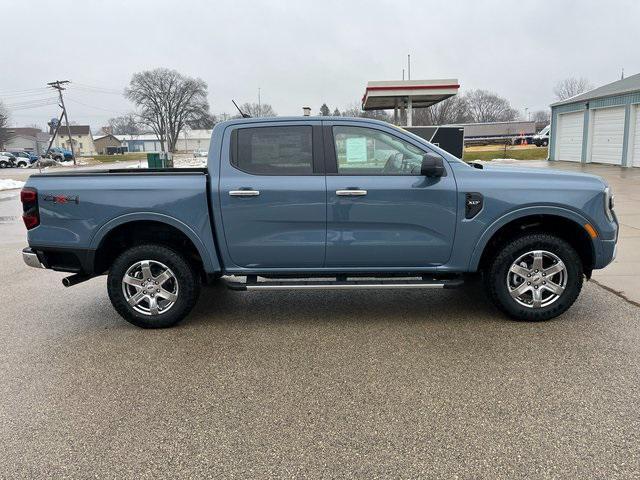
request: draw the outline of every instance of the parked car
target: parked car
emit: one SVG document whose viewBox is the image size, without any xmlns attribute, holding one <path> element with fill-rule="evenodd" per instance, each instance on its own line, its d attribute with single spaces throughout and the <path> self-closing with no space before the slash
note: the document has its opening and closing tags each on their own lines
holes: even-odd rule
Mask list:
<svg viewBox="0 0 640 480">
<path fill-rule="evenodd" d="M 194 150 L 193 154 L 194 156 L 194 158 L 206 158 L 208 155 L 208 151 L 204 150 Z"/>
<path fill-rule="evenodd" d="M 8 164 L 1 168 L 15 167 L 17 164 L 16 157 L 13 153 L 5 151 L 0 151 L 0 156 L 3 156 L 8 158 Z"/>
<path fill-rule="evenodd" d="M 16 166 L 21 168 L 25 168 L 37 161 L 39 157 L 38 156 L 25 151 L 15 151 L 11 152 L 16 158 L 15 162 Z"/>
<path fill-rule="evenodd" d="M 539 133 L 533 136 L 533 143 L 537 146 L 539 147 L 544 146 L 544 147 L 548 146 L 549 142 L 550 129 L 550 125 L 548 125 L 542 129 Z"/>
<path fill-rule="evenodd" d="M 517 167 L 469 165 L 419 137 L 384 122 L 367 119 L 296 118 L 238 119 L 217 124 L 213 130 L 208 168 L 154 170 L 136 169 L 50 173 L 30 176 L 21 194 L 28 242 L 22 256 L 27 265 L 74 273 L 62 280 L 66 287 L 107 273 L 107 291 L 114 307 L 129 323 L 146 328 L 169 327 L 184 318 L 195 305 L 202 283 L 222 277 L 228 287 L 237 290 L 416 288 L 452 288 L 461 285 L 467 272 L 482 272 L 487 294 L 497 307 L 518 320 L 548 320 L 566 311 L 578 297 L 585 276 L 609 264 L 615 257 L 618 228 L 611 191 L 602 178 L 593 175 Z"/>
<path fill-rule="evenodd" d="M 5 168 L 13 167 L 14 165 L 14 158 L 6 155 L 5 156 L 4 152 L 0 152 L 0 168 L 4 169 Z"/>
<path fill-rule="evenodd" d="M 48 157 L 53 159 L 59 161 L 73 160 L 73 153 L 69 150 L 63 148 L 57 147 L 52 147 L 49 151 L 47 155 Z"/>
</svg>

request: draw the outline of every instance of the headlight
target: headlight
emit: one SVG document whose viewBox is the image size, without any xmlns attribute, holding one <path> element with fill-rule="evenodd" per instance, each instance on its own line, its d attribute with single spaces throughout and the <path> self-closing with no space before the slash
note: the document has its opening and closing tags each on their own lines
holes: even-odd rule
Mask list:
<svg viewBox="0 0 640 480">
<path fill-rule="evenodd" d="M 613 211 L 614 207 L 614 196 L 611 191 L 610 187 L 606 187 L 604 191 L 604 206 L 605 212 L 609 221 L 613 221 L 614 219 Z"/>
</svg>

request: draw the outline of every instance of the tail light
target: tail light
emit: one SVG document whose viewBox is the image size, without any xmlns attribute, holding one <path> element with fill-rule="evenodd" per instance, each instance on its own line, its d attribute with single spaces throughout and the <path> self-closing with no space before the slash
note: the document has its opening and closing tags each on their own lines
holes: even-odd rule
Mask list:
<svg viewBox="0 0 640 480">
<path fill-rule="evenodd" d="M 22 218 L 27 230 L 37 227 L 40 223 L 37 190 L 33 188 L 26 187 L 21 190 L 20 195 L 21 202 L 23 206 L 23 213 Z"/>
</svg>

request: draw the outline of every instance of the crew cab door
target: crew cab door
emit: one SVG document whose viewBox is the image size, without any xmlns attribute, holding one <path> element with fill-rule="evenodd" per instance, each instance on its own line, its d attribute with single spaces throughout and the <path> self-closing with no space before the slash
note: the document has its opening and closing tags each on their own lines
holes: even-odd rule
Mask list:
<svg viewBox="0 0 640 480">
<path fill-rule="evenodd" d="M 450 166 L 444 161 L 446 176 L 431 179 L 420 175 L 421 158 L 428 148 L 393 128 L 375 125 L 363 127 L 361 123 L 337 122 L 324 122 L 325 154 L 327 161 L 327 247 L 325 267 L 430 267 L 445 264 L 451 255 L 456 223 L 456 185 Z"/>
<path fill-rule="evenodd" d="M 326 188 L 323 170 L 323 153 L 321 121 L 291 122 L 271 122 L 256 122 L 233 126 L 227 129 L 221 158 L 219 192 L 227 254 L 232 265 L 253 269 L 290 268 L 321 268 L 324 262 L 326 235 Z"/>
</svg>

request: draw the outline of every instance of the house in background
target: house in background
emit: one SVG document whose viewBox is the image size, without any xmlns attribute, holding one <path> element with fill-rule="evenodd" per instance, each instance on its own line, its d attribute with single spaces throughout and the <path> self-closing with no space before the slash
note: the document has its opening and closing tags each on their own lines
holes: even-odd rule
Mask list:
<svg viewBox="0 0 640 480">
<path fill-rule="evenodd" d="M 27 151 L 39 155 L 43 154 L 47 147 L 50 137 L 46 132 L 44 132 L 37 128 L 29 127 L 15 127 L 3 129 L 7 132 L 9 139 L 2 148 L 7 151 Z"/>
<path fill-rule="evenodd" d="M 103 155 L 115 153 L 121 153 L 117 150 L 122 148 L 123 143 L 115 136 L 111 134 L 108 134 L 97 137 L 93 139 L 95 149 L 97 153 Z M 125 145 L 124 149 L 126 152 L 127 148 Z"/>
<path fill-rule="evenodd" d="M 85 156 L 95 155 L 96 151 L 91 130 L 89 125 L 72 125 L 68 127 L 66 125 L 61 125 L 54 141 L 54 146 L 66 149 L 71 151 L 71 146 L 69 142 L 68 133 L 68 128 L 70 129 L 74 152 L 78 155 Z M 53 129 L 52 127 L 49 134 L 53 134 Z"/>
<path fill-rule="evenodd" d="M 176 142 L 175 149 L 178 152 L 192 152 L 196 150 L 201 151 L 208 151 L 209 149 L 210 141 L 212 133 L 212 129 L 185 129 L 180 134 Z"/>
<path fill-rule="evenodd" d="M 208 150 L 212 131 L 211 129 L 203 129 L 191 130 L 185 129 L 179 135 L 175 147 L 175 152 L 192 152 L 196 150 Z M 156 135 L 152 133 L 145 133 L 134 135 L 114 135 L 117 139 L 121 141 L 123 147 L 127 147 L 129 152 L 162 152 L 161 144 Z"/>
<path fill-rule="evenodd" d="M 122 147 L 127 147 L 128 152 L 161 152 L 161 145 L 155 134 L 137 134 L 135 135 L 114 135 L 121 143 Z"/>
</svg>

